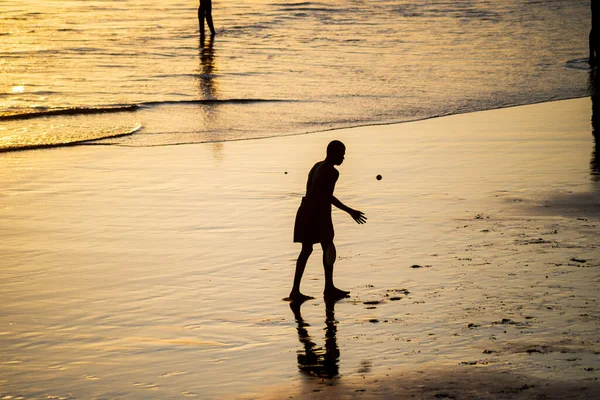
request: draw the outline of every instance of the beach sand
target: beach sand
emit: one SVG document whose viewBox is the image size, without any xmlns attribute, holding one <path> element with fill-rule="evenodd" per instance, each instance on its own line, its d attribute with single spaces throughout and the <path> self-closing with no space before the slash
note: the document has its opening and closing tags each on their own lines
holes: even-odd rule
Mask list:
<svg viewBox="0 0 600 400">
<path fill-rule="evenodd" d="M 364 127 L 304 135 L 234 142 L 139 148 L 94 145 L 0 154 L 0 241 L 1 245 L 0 396 L 31 398 L 365 398 L 587 398 L 599 392 L 600 185 L 597 174 L 598 158 L 591 126 L 592 100 L 584 98 L 431 119 L 403 124 Z M 348 146 L 335 195 L 347 205 L 365 211 L 369 223 L 359 226 L 340 210 L 333 211 L 338 257 L 335 273 L 336 285 L 353 293 L 329 308 L 320 297 L 323 287 L 320 249 L 310 258 L 301 291 L 317 297 L 301 306 L 301 322 L 283 299 L 289 292 L 299 245 L 292 243 L 293 222 L 311 166 L 323 157 L 328 141 L 339 138 Z"/>
</svg>

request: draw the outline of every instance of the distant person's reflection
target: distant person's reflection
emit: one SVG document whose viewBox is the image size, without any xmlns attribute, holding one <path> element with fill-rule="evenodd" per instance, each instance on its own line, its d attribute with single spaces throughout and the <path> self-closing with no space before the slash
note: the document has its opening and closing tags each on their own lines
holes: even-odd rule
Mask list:
<svg viewBox="0 0 600 400">
<path fill-rule="evenodd" d="M 312 340 L 306 328 L 309 325 L 303 320 L 300 309 L 303 302 L 291 302 L 290 307 L 294 315 L 297 325 L 297 330 L 299 341 L 303 346 L 303 350 L 298 351 L 297 357 L 299 370 L 303 373 L 313 377 L 332 379 L 339 376 L 339 361 L 340 353 L 337 344 L 336 334 L 337 328 L 334 314 L 335 300 L 326 300 L 325 339 L 325 344 L 324 348 L 318 347 Z"/>
<path fill-rule="evenodd" d="M 201 37 L 200 41 L 199 52 L 200 64 L 198 80 L 200 90 L 203 100 L 212 100 L 216 99 L 216 84 L 214 81 L 215 59 L 214 46 L 214 39 L 211 35 L 207 41 Z"/>
<path fill-rule="evenodd" d="M 592 152 L 592 158 L 590 164 L 590 171 L 591 177 L 594 182 L 600 182 L 600 88 L 598 84 L 598 69 L 590 69 L 590 79 L 589 83 L 592 105 L 592 118 L 591 116 L 592 133 L 594 137 L 594 148 Z"/>
<path fill-rule="evenodd" d="M 217 104 L 211 104 L 212 100 L 217 100 L 218 96 L 217 83 L 215 77 L 216 64 L 215 61 L 214 36 L 210 36 L 207 41 L 204 37 L 200 37 L 199 52 L 199 67 L 197 80 L 200 100 L 209 100 L 206 104 L 201 104 L 202 126 L 199 130 L 203 136 L 203 141 L 207 141 L 212 142 L 211 146 L 215 159 L 221 160 L 223 155 L 223 147 L 222 138 L 218 133 L 218 124 Z"/>
</svg>

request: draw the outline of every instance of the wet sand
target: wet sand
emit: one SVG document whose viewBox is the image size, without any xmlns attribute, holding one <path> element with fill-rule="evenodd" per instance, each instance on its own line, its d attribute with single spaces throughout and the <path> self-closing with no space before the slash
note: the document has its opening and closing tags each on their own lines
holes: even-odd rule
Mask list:
<svg viewBox="0 0 600 400">
<path fill-rule="evenodd" d="M 598 293 L 599 273 L 600 185 L 594 172 L 598 164 L 591 124 L 592 102 L 587 98 L 439 118 L 418 122 L 249 141 L 147 148 L 92 146 L 1 154 L 0 219 L 2 313 L 0 317 L 0 395 L 27 398 L 177 398 L 289 398 L 419 397 L 432 398 L 585 398 L 597 393 L 600 374 Z M 368 214 L 368 224 L 359 227 L 344 212 L 334 211 L 338 255 L 335 284 L 352 292 L 350 298 L 327 306 L 320 297 L 323 281 L 319 249 L 310 258 L 301 290 L 315 297 L 293 313 L 286 301 L 299 247 L 291 242 L 293 221 L 311 165 L 323 157 L 326 144 L 335 137 L 344 141 L 348 148 L 335 193 L 343 202 Z"/>
</svg>

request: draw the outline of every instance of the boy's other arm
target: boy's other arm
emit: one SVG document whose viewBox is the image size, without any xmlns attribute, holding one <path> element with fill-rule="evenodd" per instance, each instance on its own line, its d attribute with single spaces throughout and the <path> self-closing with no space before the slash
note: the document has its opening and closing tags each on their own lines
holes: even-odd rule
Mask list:
<svg viewBox="0 0 600 400">
<path fill-rule="evenodd" d="M 332 199 L 331 203 L 336 207 L 348 213 L 358 224 L 362 224 L 366 223 L 367 218 L 364 214 L 364 213 L 358 210 L 353 209 L 345 205 L 339 200 L 334 196 L 332 194 Z"/>
</svg>

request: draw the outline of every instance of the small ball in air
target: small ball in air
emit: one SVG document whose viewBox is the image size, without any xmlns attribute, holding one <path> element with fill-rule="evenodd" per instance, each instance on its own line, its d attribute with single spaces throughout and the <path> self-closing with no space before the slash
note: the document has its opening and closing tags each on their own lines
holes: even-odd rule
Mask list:
<svg viewBox="0 0 600 400">
<path fill-rule="evenodd" d="M 382 178 L 382 176 L 378 174 L 376 177 L 377 180 L 381 180 Z"/>
</svg>

